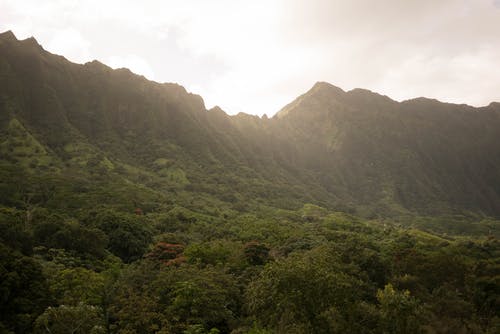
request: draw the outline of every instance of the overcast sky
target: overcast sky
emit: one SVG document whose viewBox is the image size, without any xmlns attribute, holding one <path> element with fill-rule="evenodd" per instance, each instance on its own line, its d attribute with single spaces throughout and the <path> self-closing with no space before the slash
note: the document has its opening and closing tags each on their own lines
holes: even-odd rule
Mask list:
<svg viewBox="0 0 500 334">
<path fill-rule="evenodd" d="M 369 89 L 400 100 L 421 96 L 434 97 L 446 102 L 466 103 L 477 106 L 500 100 L 500 0 L 244 0 L 145 0 L 141 1 L 109 0 L 0 0 L 0 31 L 12 30 L 20 40 L 33 35 L 46 50 L 63 55 L 71 61 L 82 63 L 96 59 L 114 68 L 125 67 L 158 82 L 176 82 L 204 98 L 207 107 L 218 105 L 231 114 L 242 112 L 270 116 L 296 97 L 306 91 L 317 81 L 327 81 L 346 90 L 358 87 Z"/>
</svg>

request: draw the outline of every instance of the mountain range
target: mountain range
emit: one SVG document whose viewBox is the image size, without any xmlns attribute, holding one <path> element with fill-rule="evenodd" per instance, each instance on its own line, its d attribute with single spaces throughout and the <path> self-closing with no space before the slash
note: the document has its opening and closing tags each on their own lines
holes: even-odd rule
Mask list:
<svg viewBox="0 0 500 334">
<path fill-rule="evenodd" d="M 11 206 L 40 202 L 45 206 L 77 210 L 103 204 L 121 207 L 137 207 L 152 211 L 171 203 L 197 209 L 249 211 L 263 205 L 279 208 L 296 208 L 309 203 L 370 218 L 454 214 L 499 217 L 500 210 L 500 102 L 478 108 L 423 98 L 397 102 L 388 97 L 363 89 L 347 91 L 321 81 L 283 108 L 272 118 L 240 114 L 231 117 L 218 107 L 207 110 L 201 97 L 188 92 L 178 84 L 152 82 L 126 69 L 112 69 L 96 60 L 82 65 L 45 51 L 34 38 L 19 40 L 9 31 L 0 35 L 0 162 L 2 205 Z"/>
<path fill-rule="evenodd" d="M 270 118 L 242 114 L 230 116 L 218 107 L 207 109 L 202 98 L 176 84 L 153 82 L 126 69 L 113 69 L 97 61 L 79 65 L 44 50 L 34 38 L 19 40 L 10 32 L 0 34 L 0 309 L 0 333 L 230 334 L 389 333 L 500 333 L 500 311 L 500 103 L 478 108 L 421 98 L 400 102 L 364 89 L 344 90 L 321 81 Z"/>
</svg>

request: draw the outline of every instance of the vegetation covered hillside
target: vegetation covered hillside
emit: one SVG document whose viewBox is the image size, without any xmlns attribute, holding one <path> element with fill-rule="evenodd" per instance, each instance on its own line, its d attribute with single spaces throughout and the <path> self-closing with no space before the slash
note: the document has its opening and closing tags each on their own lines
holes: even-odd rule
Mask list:
<svg viewBox="0 0 500 334">
<path fill-rule="evenodd" d="M 420 98 L 399 103 L 388 98 L 366 90 L 358 89 L 347 92 L 326 83 L 317 83 L 311 90 L 281 110 L 275 117 L 280 129 L 289 134 L 308 163 L 308 167 L 316 173 L 327 190 L 338 197 L 349 200 L 359 213 L 386 216 L 407 210 L 422 213 L 436 214 L 453 211 L 473 211 L 496 215 L 500 212 L 500 172 L 497 167 L 500 162 L 500 106 L 494 103 L 482 108 L 442 103 L 435 100 Z"/>
<path fill-rule="evenodd" d="M 365 90 L 345 91 L 321 82 L 270 119 L 241 114 L 230 117 L 218 107 L 206 110 L 202 99 L 178 85 L 151 82 L 124 69 L 114 70 L 96 61 L 79 66 L 46 51 L 32 38 L 20 42 L 10 31 L 0 35 L 0 333 L 184 333 L 497 333 L 500 329 L 500 223 L 500 170 L 500 108 L 497 103 L 480 109 L 419 99 L 399 103 Z"/>
<path fill-rule="evenodd" d="M 201 97 L 188 93 L 180 85 L 151 82 L 124 69 L 114 70 L 96 61 L 80 66 L 47 52 L 33 39 L 18 41 L 10 31 L 0 37 L 1 109 L 0 127 L 3 139 L 2 152 L 8 160 L 36 169 L 100 169 L 101 174 L 112 173 L 128 179 L 131 167 L 143 174 L 136 180 L 142 185 L 162 193 L 173 190 L 213 196 L 240 209 L 264 202 L 280 207 L 295 208 L 306 202 L 313 202 L 331 208 L 370 217 L 402 216 L 416 214 L 448 214 L 453 213 L 498 216 L 500 212 L 500 173 L 497 167 L 500 162 L 500 107 L 494 103 L 487 107 L 476 109 L 469 106 L 446 104 L 422 98 L 398 103 L 386 97 L 361 89 L 345 92 L 327 83 L 319 83 L 270 119 L 246 115 L 229 116 L 217 107 L 207 111 Z M 36 145 L 39 151 L 32 152 L 26 145 Z M 21 137 L 26 135 L 33 139 L 28 143 Z"/>
</svg>

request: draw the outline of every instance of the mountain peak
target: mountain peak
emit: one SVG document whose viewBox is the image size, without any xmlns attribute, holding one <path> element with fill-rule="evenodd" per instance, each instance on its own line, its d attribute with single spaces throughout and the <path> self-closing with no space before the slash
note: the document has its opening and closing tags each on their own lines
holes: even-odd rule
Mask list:
<svg viewBox="0 0 500 334">
<path fill-rule="evenodd" d="M 312 88 L 304 94 L 300 96 L 290 103 L 281 109 L 274 117 L 281 118 L 288 114 L 292 110 L 298 106 L 306 101 L 322 101 L 329 100 L 333 98 L 338 98 L 344 95 L 345 91 L 340 88 L 333 85 L 327 82 L 318 81 L 314 84 Z"/>
<path fill-rule="evenodd" d="M 38 46 L 41 46 L 36 39 L 32 36 L 23 40 L 20 41 L 24 43 L 26 44 L 30 44 Z"/>
<path fill-rule="evenodd" d="M 84 65 L 84 66 L 89 67 L 101 68 L 106 69 L 110 69 L 112 68 L 104 64 L 97 60 L 93 60 L 89 62 L 86 62 Z"/>
<path fill-rule="evenodd" d="M 322 92 L 323 93 L 330 93 L 341 94 L 346 92 L 340 88 L 329 83 L 327 82 L 319 81 L 314 84 L 314 85 L 309 91 L 308 93 Z"/>
<path fill-rule="evenodd" d="M 427 106 L 433 105 L 437 105 L 441 103 L 441 102 L 436 99 L 432 98 L 422 97 L 418 97 L 406 100 L 405 100 L 401 102 L 402 104 L 413 105 L 429 105 Z"/>
<path fill-rule="evenodd" d="M 13 42 L 17 43 L 22 46 L 34 46 L 38 48 L 42 49 L 42 47 L 34 37 L 30 37 L 22 40 L 19 40 L 11 30 L 7 30 L 7 31 L 0 33 L 0 41 L 7 42 Z"/>
<path fill-rule="evenodd" d="M 500 111 L 500 102 L 492 102 L 487 106 L 490 108 L 494 110 L 496 110 Z"/>
<path fill-rule="evenodd" d="M 222 114 L 226 115 L 226 114 L 220 107 L 216 105 L 217 106 L 212 107 L 211 109 L 207 110 L 207 112 L 217 114 Z"/>
<path fill-rule="evenodd" d="M 15 35 L 11 30 L 7 30 L 7 31 L 0 33 L 0 40 L 17 41 L 17 39 Z"/>
</svg>

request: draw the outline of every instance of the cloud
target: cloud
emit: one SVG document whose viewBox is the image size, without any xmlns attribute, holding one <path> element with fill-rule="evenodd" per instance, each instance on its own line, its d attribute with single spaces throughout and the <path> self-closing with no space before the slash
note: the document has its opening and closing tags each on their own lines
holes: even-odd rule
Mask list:
<svg viewBox="0 0 500 334">
<path fill-rule="evenodd" d="M 68 59 L 74 62 L 83 63 L 91 60 L 91 55 L 89 49 L 91 43 L 82 36 L 80 32 L 72 28 L 67 28 L 62 30 L 56 31 L 45 47 L 52 52 L 57 54 L 64 55 Z"/>
<path fill-rule="evenodd" d="M 244 112 L 270 115 L 318 81 L 328 81 L 345 89 L 363 87 L 400 99 L 426 95 L 448 101 L 481 105 L 500 99 L 500 76 L 497 69 L 500 56 L 500 10 L 495 10 L 499 0 L 381 0 L 377 1 L 359 0 L 250 0 L 150 0 L 141 2 L 120 0 L 99 1 L 95 0 L 70 1 L 0 0 L 0 30 L 12 29 L 23 38 L 33 34 L 49 51 L 60 53 L 75 61 L 84 61 L 93 57 L 116 66 L 128 66 L 135 72 L 160 81 L 177 82 L 202 95 L 208 106 L 217 104 L 231 113 Z"/>
</svg>

